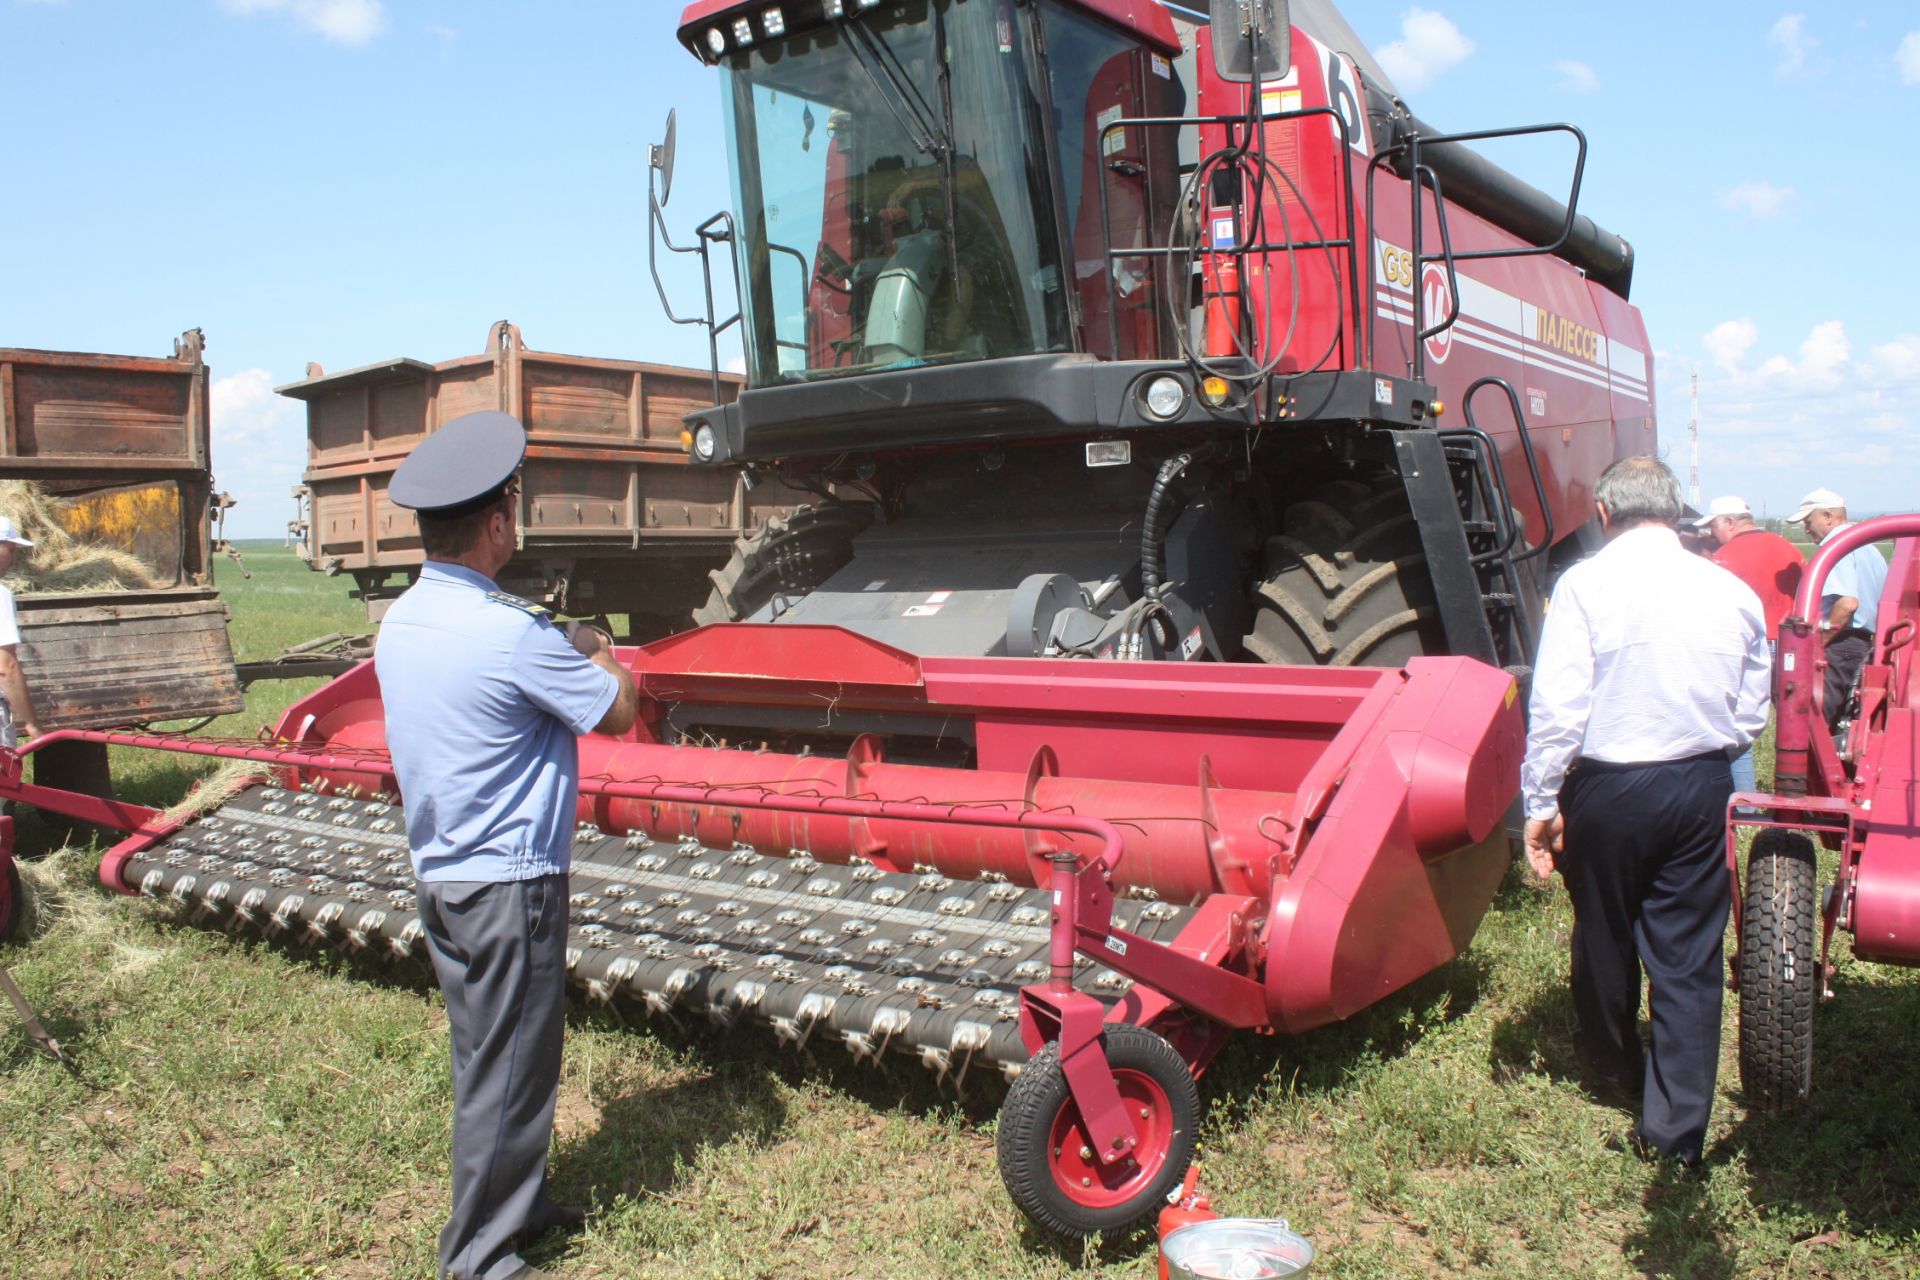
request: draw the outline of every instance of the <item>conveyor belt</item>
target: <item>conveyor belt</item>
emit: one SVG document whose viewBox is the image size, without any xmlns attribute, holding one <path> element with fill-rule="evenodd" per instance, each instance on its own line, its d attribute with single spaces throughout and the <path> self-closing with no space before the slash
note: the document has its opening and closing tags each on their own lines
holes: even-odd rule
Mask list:
<svg viewBox="0 0 1920 1280">
<path fill-rule="evenodd" d="M 572 979 L 595 998 L 633 997 L 653 1012 L 703 1014 L 722 1027 L 757 1019 L 794 1044 L 827 1034 L 864 1059 L 907 1051 L 944 1076 L 989 1063 L 1012 1075 L 1028 1055 L 1018 1033 L 1018 988 L 1047 977 L 1049 902 L 1045 892 L 1016 885 L 821 863 L 803 853 L 770 857 L 743 846 L 719 850 L 692 840 L 670 843 L 583 828 L 575 836 L 568 959 Z M 202 921 L 401 957 L 424 955 L 402 811 L 384 800 L 281 790 L 264 784 L 244 791 L 126 864 L 127 881 L 146 895 L 175 899 Z M 1151 939 L 1171 940 L 1192 909 L 1153 901 L 1122 901 L 1114 911 L 1117 925 Z M 1131 981 L 1080 956 L 1076 984 L 1107 1002 L 1123 996 Z"/>
</svg>

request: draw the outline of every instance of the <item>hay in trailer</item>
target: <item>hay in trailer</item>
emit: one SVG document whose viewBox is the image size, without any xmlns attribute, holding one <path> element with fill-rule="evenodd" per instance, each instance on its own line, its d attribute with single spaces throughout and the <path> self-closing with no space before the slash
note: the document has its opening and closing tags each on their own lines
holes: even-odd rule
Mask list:
<svg viewBox="0 0 1920 1280">
<path fill-rule="evenodd" d="M 62 525 L 58 515 L 69 503 L 44 491 L 37 483 L 17 480 L 0 480 L 0 513 L 11 517 L 34 546 L 24 552 L 4 584 L 17 595 L 74 592 L 106 592 L 153 589 L 165 585 L 157 573 L 137 557 L 117 547 L 78 542 Z"/>
</svg>

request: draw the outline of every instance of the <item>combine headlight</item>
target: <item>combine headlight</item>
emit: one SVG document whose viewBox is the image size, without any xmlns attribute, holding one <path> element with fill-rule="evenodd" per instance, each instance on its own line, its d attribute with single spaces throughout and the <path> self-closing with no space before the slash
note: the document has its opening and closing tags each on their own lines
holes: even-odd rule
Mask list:
<svg viewBox="0 0 1920 1280">
<path fill-rule="evenodd" d="M 786 32 L 783 11 L 777 7 L 771 7 L 764 11 L 761 18 L 762 28 L 765 36 L 770 39 L 781 37 Z"/>
<path fill-rule="evenodd" d="M 1144 402 L 1148 413 L 1157 419 L 1166 420 L 1176 417 L 1185 409 L 1187 401 L 1187 390 L 1180 380 L 1170 375 L 1161 375 L 1148 383 L 1145 391 Z"/>
<path fill-rule="evenodd" d="M 870 9 L 877 7 L 881 0 L 858 0 L 859 8 L 863 10 Z"/>
<path fill-rule="evenodd" d="M 706 36 L 707 47 L 712 55 L 717 58 L 725 54 L 727 47 L 727 42 L 725 33 L 721 27 L 716 26 L 709 29 Z"/>
<path fill-rule="evenodd" d="M 823 7 L 824 16 L 830 19 L 837 19 L 843 17 L 843 0 L 824 0 Z"/>
<path fill-rule="evenodd" d="M 736 46 L 743 48 L 750 46 L 753 42 L 754 37 L 750 20 L 744 16 L 734 19 L 732 31 Z"/>
<path fill-rule="evenodd" d="M 713 461 L 717 451 L 717 441 L 712 425 L 702 424 L 693 432 L 692 455 L 700 461 Z"/>
</svg>

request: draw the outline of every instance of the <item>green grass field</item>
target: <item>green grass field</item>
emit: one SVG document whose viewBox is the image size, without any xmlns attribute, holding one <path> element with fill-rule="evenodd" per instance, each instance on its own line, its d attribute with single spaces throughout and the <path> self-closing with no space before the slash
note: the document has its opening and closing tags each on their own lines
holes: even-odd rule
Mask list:
<svg viewBox="0 0 1920 1280">
<path fill-rule="evenodd" d="M 1920 1142 L 1915 1141 L 1915 1064 L 1920 1062 L 1920 985 L 1910 973 L 1857 964 L 1839 944 L 1838 1000 L 1820 1011 L 1816 1099 L 1798 1116 L 1749 1118 L 1738 1103 L 1729 1008 L 1722 1088 L 1703 1179 L 1678 1179 L 1619 1150 L 1632 1117 L 1588 1100 L 1573 1078 L 1565 896 L 1531 886 L 1515 871 L 1467 955 L 1351 1023 L 1296 1038 L 1239 1036 L 1203 1082 L 1202 1170 L 1224 1212 L 1288 1218 L 1322 1250 L 1314 1274 L 1331 1277 L 1876 1277 L 1920 1274 Z M 0 957 L 84 1067 L 84 1085 L 33 1053 L 13 1028 L 0 1033 L 0 1277 L 430 1277 L 446 1193 L 450 1096 L 444 1014 L 423 964 L 389 967 L 197 929 L 144 902 L 103 895 L 90 881 L 97 854 L 73 849 L 33 868 L 46 893 L 44 933 Z M 1005 1199 L 992 1158 L 998 1081 L 974 1077 L 957 1097 L 915 1066 L 859 1067 L 833 1049 L 803 1058 L 758 1035 L 644 1021 L 633 1008 L 579 1007 L 571 1011 L 553 1173 L 559 1194 L 600 1210 L 585 1236 L 542 1243 L 534 1262 L 580 1277 L 1152 1276 L 1155 1252 L 1147 1235 L 1068 1249 L 1034 1234 Z M 251 582 L 221 568 L 242 659 L 360 621 L 343 581 L 314 576 L 283 552 L 248 550 Z M 119 757 L 122 789 L 150 802 L 177 799 L 193 770 Z M 270 723 L 301 688 L 262 684 L 227 733 Z"/>
</svg>

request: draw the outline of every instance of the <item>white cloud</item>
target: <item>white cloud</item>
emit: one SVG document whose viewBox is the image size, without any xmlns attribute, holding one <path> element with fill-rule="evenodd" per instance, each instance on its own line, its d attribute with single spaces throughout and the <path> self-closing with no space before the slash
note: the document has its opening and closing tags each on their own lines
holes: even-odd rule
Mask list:
<svg viewBox="0 0 1920 1280">
<path fill-rule="evenodd" d="M 211 451 L 217 488 L 231 494 L 239 505 L 227 516 L 227 533 L 235 537 L 279 536 L 296 511 L 290 491 L 300 479 L 305 433 L 304 408 L 300 403 L 273 393 L 276 378 L 265 369 L 252 368 L 214 380 L 210 392 Z"/>
<path fill-rule="evenodd" d="M 1572 59 L 1563 59 L 1555 63 L 1555 69 L 1560 73 L 1559 88 L 1565 91 L 1580 93 L 1592 92 L 1599 87 L 1599 79 L 1596 72 L 1586 63 Z"/>
<path fill-rule="evenodd" d="M 1712 364 L 1700 369 L 1702 488 L 1710 492 L 1738 492 L 1765 513 L 1781 517 L 1809 486 L 1827 485 L 1846 495 L 1855 515 L 1912 508 L 1911 470 L 1899 465 L 1920 425 L 1920 336 L 1904 332 L 1872 344 L 1857 358 L 1845 321 L 1830 320 L 1814 325 L 1792 351 L 1774 351 L 1752 366 L 1746 361 L 1768 344 L 1756 325 L 1743 318 L 1714 327 L 1700 343 Z M 1668 447 L 1684 447 L 1691 363 L 1680 355 L 1659 366 Z"/>
<path fill-rule="evenodd" d="M 363 45 L 385 29 L 386 17 L 380 0 L 217 0 L 223 9 L 242 16 L 258 13 L 285 14 L 300 25 L 314 31 L 329 41 L 345 45 Z"/>
<path fill-rule="evenodd" d="M 1401 38 L 1382 47 L 1377 51 L 1378 61 L 1401 91 L 1416 91 L 1467 59 L 1477 47 L 1449 18 L 1436 11 L 1414 7 L 1403 13 L 1401 20 Z"/>
<path fill-rule="evenodd" d="M 1759 336 L 1757 326 L 1749 318 L 1724 321 L 1705 334 L 1701 341 L 1716 365 L 1731 374 L 1738 369 L 1747 351 L 1755 345 Z"/>
<path fill-rule="evenodd" d="M 1896 50 L 1895 60 L 1903 83 L 1910 85 L 1920 84 L 1920 29 L 1906 34 Z"/>
<path fill-rule="evenodd" d="M 1795 193 L 1791 187 L 1780 187 L 1764 181 L 1756 181 L 1737 185 L 1721 194 L 1722 207 L 1743 212 L 1754 219 L 1766 219 L 1779 216 L 1791 201 Z"/>
<path fill-rule="evenodd" d="M 1806 17 L 1805 13 L 1790 13 L 1780 18 L 1769 31 L 1767 40 L 1781 50 L 1780 60 L 1776 66 L 1776 75 L 1785 78 L 1800 76 L 1808 71 L 1808 59 L 1820 42 L 1805 31 Z"/>
</svg>

